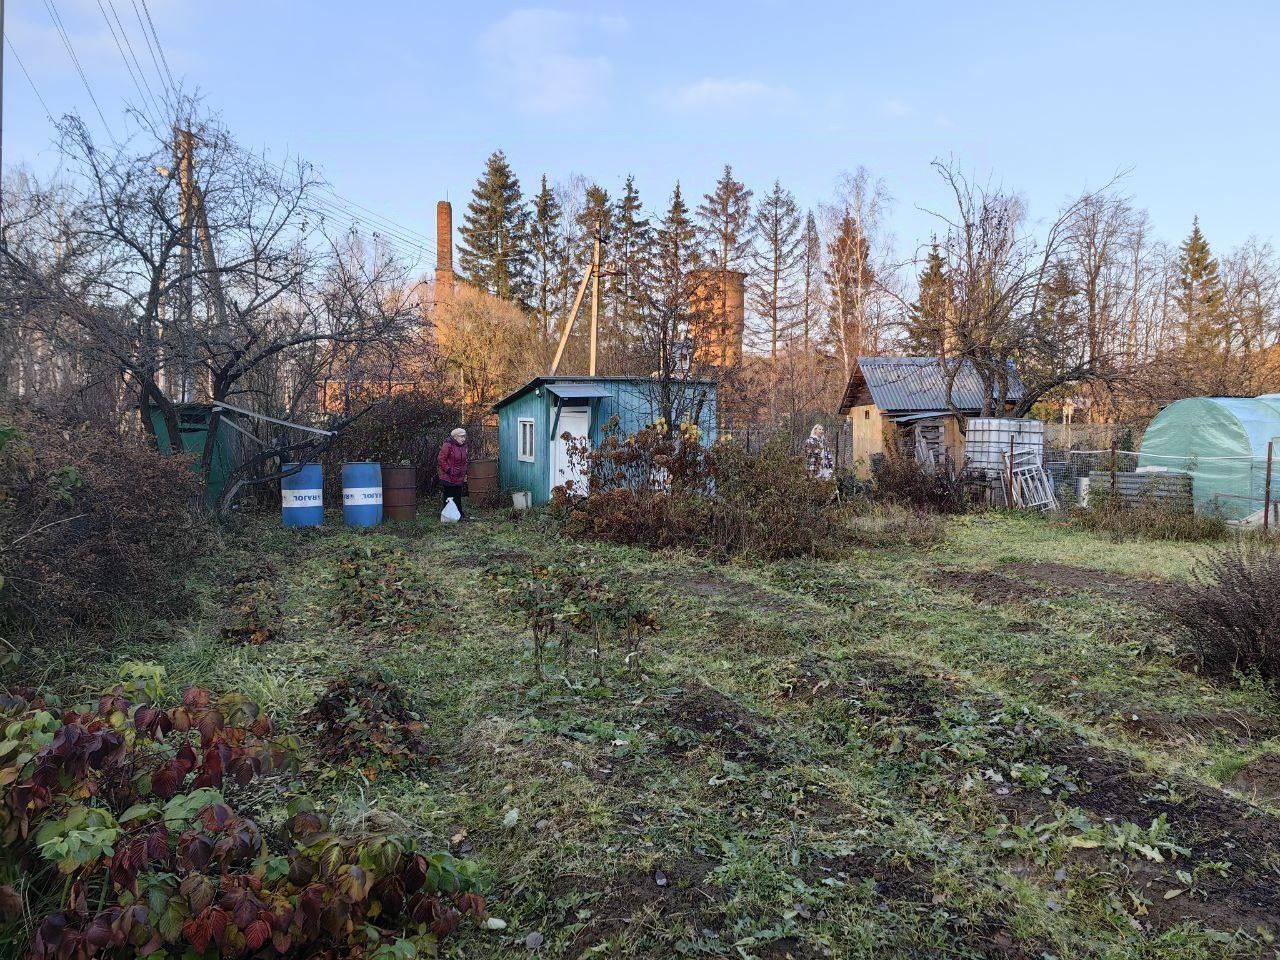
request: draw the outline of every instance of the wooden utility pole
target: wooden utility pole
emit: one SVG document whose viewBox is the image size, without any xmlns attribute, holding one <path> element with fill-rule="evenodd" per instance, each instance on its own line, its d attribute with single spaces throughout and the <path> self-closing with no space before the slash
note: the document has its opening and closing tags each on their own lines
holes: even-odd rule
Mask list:
<svg viewBox="0 0 1280 960">
<path fill-rule="evenodd" d="M 597 361 L 598 319 L 600 302 L 601 242 L 599 227 L 597 227 L 594 242 L 591 272 L 592 280 L 592 301 L 590 335 L 589 366 L 589 376 L 596 377 Z"/>
<path fill-rule="evenodd" d="M 549 375 L 555 375 L 557 371 L 567 344 L 573 325 L 585 294 L 588 282 L 594 274 L 594 270 L 588 270 L 584 274 L 570 311 L 566 319 L 556 352 L 549 370 Z"/>
<path fill-rule="evenodd" d="M 194 156 L 195 138 L 192 132 L 174 126 L 174 148 L 179 187 L 180 251 L 179 303 L 177 313 L 177 321 L 184 325 L 179 332 L 180 366 L 179 398 L 183 403 L 193 399 L 193 360 L 190 340 L 193 320 L 194 291 L 193 285 L 195 202 Z"/>
</svg>

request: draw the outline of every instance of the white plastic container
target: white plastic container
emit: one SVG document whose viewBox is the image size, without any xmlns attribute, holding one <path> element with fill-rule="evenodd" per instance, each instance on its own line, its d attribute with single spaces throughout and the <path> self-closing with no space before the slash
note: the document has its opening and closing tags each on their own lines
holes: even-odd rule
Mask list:
<svg viewBox="0 0 1280 960">
<path fill-rule="evenodd" d="M 517 491 L 512 494 L 513 507 L 518 510 L 524 510 L 529 509 L 531 502 L 531 496 L 529 492 L 525 491 Z"/>
<path fill-rule="evenodd" d="M 965 468 L 987 472 L 1002 472 L 1005 467 L 1005 461 L 1012 447 L 1014 453 L 1033 453 L 1038 461 L 1043 461 L 1044 449 L 1045 425 L 1043 421 L 1023 418 L 1011 418 L 973 417 L 968 420 L 965 441 Z"/>
</svg>

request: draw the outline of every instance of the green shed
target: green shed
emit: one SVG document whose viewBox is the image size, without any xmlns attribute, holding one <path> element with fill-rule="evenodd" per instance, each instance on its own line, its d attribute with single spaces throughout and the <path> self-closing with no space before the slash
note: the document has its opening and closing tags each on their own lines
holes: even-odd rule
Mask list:
<svg viewBox="0 0 1280 960">
<path fill-rule="evenodd" d="M 622 433 L 634 433 L 662 416 L 663 400 L 674 401 L 675 419 L 698 423 L 704 443 L 715 442 L 717 417 L 717 387 L 713 381 L 689 380 L 663 384 L 652 378 L 622 377 L 537 377 L 493 406 L 499 418 L 499 479 L 503 491 L 529 493 L 533 504 L 547 504 L 554 488 L 576 477 L 567 455 L 564 434 L 587 439 L 593 446 L 601 441 L 604 427 L 615 415 Z"/>
<path fill-rule="evenodd" d="M 1140 445 L 1138 469 L 1162 469 L 1188 472 L 1192 477 L 1192 495 L 1196 511 L 1220 513 L 1228 521 L 1248 521 L 1260 516 L 1265 501 L 1268 443 L 1274 439 L 1280 448 L 1280 395 L 1266 395 L 1255 398 L 1195 397 L 1177 401 L 1165 407 L 1150 423 Z M 1280 489 L 1280 469 L 1274 469 L 1270 497 L 1274 504 Z"/>
<path fill-rule="evenodd" d="M 208 486 L 203 493 L 205 504 L 216 504 L 226 485 L 230 472 L 240 460 L 242 442 L 225 418 L 220 419 L 218 433 L 213 451 L 213 460 Z M 180 436 L 180 451 L 194 455 L 192 469 L 199 470 L 198 460 L 203 451 L 212 413 L 211 404 L 182 404 L 177 407 Z M 174 448 L 163 416 L 158 407 L 151 406 L 150 415 L 160 453 L 167 456 L 174 454 Z"/>
</svg>

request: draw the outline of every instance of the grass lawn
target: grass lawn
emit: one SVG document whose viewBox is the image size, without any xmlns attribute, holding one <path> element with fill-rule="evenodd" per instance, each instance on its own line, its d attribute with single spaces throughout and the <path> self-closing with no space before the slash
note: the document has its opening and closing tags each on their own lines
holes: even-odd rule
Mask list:
<svg viewBox="0 0 1280 960">
<path fill-rule="evenodd" d="M 1178 663 L 1168 628 L 1144 603 L 1156 591 L 1176 589 L 1204 548 L 1139 541 L 1116 544 L 1039 517 L 980 515 L 949 520 L 946 540 L 931 548 L 852 551 L 840 560 L 714 565 L 695 556 L 563 541 L 537 521 L 496 514 L 476 524 L 441 527 L 433 519 L 370 533 L 282 531 L 269 521 L 251 521 L 193 574 L 194 608 L 180 619 L 129 626 L 109 651 L 39 651 L 27 661 L 64 689 L 101 682 L 100 660 L 161 662 L 174 689 L 190 682 L 245 692 L 273 711 L 312 757 L 322 745 L 301 715 L 334 679 L 375 668 L 397 681 L 425 721 L 431 760 L 389 773 L 356 756 L 275 780 L 253 801 L 269 823 L 287 792 L 303 789 L 337 806 L 346 825 L 391 824 L 484 865 L 492 914 L 507 921 L 505 930 L 466 930 L 441 948 L 455 957 L 934 957 L 1179 958 L 1274 955 L 1280 923 L 1280 784 L 1257 757 L 1280 749 L 1280 699 L 1256 683 L 1205 680 Z M 595 684 L 584 653 L 552 658 L 547 682 L 536 682 L 525 624 L 496 598 L 486 567 L 568 556 L 651 595 L 662 629 L 646 639 L 641 677 L 610 659 L 607 685 Z M 258 609 L 261 644 L 226 637 L 233 607 Z"/>
</svg>

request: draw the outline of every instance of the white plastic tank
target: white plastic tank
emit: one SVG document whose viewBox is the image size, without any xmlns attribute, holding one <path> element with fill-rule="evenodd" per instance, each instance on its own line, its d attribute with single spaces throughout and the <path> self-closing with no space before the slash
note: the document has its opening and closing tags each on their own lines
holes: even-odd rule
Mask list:
<svg viewBox="0 0 1280 960">
<path fill-rule="evenodd" d="M 968 420 L 965 441 L 965 469 L 989 472 L 1003 472 L 1006 459 L 1011 449 L 1016 453 L 1032 453 L 1038 462 L 1043 462 L 1044 450 L 1045 426 L 1043 421 L 1024 418 L 973 417 Z"/>
</svg>

